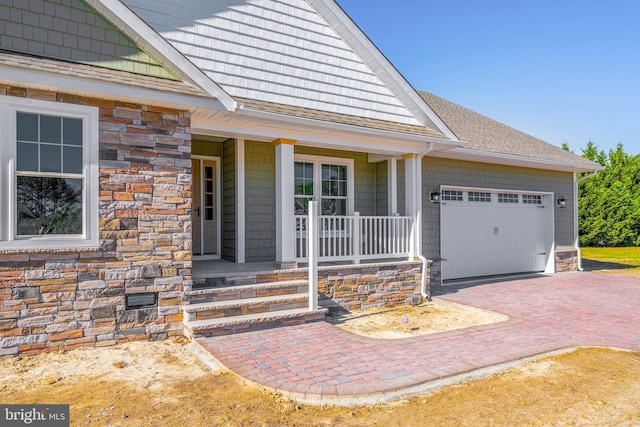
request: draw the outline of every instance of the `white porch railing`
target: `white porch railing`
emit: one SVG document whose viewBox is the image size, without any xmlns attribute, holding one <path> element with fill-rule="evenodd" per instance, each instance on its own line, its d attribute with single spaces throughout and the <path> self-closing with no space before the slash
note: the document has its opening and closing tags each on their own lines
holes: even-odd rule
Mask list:
<svg viewBox="0 0 640 427">
<path fill-rule="evenodd" d="M 361 260 L 403 257 L 409 256 L 410 250 L 411 218 L 396 216 L 360 216 L 357 212 L 352 216 L 318 216 L 317 232 L 318 236 L 318 261 L 322 262 L 333 261 L 351 261 L 359 264 Z M 309 226 L 309 217 L 305 215 L 295 215 L 295 240 L 296 262 L 307 262 L 308 258 Z"/>
</svg>

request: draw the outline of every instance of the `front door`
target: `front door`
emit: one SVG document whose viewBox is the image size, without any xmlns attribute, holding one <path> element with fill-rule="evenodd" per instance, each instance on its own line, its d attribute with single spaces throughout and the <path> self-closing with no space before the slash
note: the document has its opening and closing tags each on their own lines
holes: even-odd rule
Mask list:
<svg viewBox="0 0 640 427">
<path fill-rule="evenodd" d="M 219 258 L 220 237 L 219 226 L 219 190 L 218 186 L 219 180 L 219 160 L 215 158 L 201 158 L 192 160 L 193 190 L 192 228 L 193 238 L 193 256 L 205 256 L 209 258 Z"/>
</svg>

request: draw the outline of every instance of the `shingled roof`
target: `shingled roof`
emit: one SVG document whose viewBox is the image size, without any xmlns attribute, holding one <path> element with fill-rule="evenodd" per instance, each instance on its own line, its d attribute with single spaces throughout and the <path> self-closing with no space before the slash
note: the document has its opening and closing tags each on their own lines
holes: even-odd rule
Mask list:
<svg viewBox="0 0 640 427">
<path fill-rule="evenodd" d="M 442 139 L 447 139 L 442 134 L 435 130 L 425 126 L 419 126 L 356 116 L 301 107 L 297 107 L 275 103 L 244 98 L 235 98 L 245 109 L 285 115 L 295 117 L 349 125 L 378 130 L 394 132 L 428 137 Z"/>
<path fill-rule="evenodd" d="M 466 142 L 465 149 L 498 154 L 525 157 L 547 161 L 567 163 L 589 166 L 598 167 L 596 163 L 520 131 L 468 109 L 427 92 L 417 91 L 430 107 L 459 139 Z"/>
<path fill-rule="evenodd" d="M 66 76 L 119 84 L 147 89 L 205 98 L 210 97 L 206 92 L 186 82 L 148 76 L 83 64 L 66 62 L 61 60 L 44 58 L 38 56 L 0 50 L 0 65 L 21 69 L 54 73 Z"/>
</svg>

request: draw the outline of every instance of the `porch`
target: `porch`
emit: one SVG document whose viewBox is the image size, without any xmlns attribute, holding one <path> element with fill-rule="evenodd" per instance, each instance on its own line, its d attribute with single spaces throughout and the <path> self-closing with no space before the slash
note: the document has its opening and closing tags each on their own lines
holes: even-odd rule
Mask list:
<svg viewBox="0 0 640 427">
<path fill-rule="evenodd" d="M 296 267 L 307 262 L 306 244 L 308 239 L 306 219 L 308 202 L 318 201 L 320 217 L 320 262 L 346 261 L 356 263 L 380 259 L 412 257 L 418 255 L 421 237 L 419 217 L 421 206 L 420 156 L 388 152 L 384 154 L 304 146 L 293 141 L 277 140 L 270 142 L 195 136 L 192 147 L 193 169 L 193 255 L 225 259 L 240 264 L 270 261 L 283 269 Z"/>
<path fill-rule="evenodd" d="M 255 262 L 240 264 L 230 261 L 221 259 L 203 260 L 193 260 L 192 275 L 194 283 L 198 282 L 201 286 L 203 280 L 219 277 L 231 277 L 246 276 L 260 274 L 287 274 L 306 275 L 308 272 L 308 263 L 300 263 L 297 268 L 290 269 L 276 268 L 273 262 Z M 410 262 L 407 258 L 383 258 L 363 264 L 359 264 L 360 267 L 366 266 L 373 267 L 377 265 Z M 347 261 L 328 261 L 319 264 L 319 268 L 344 268 L 357 266 L 351 262 Z"/>
<path fill-rule="evenodd" d="M 224 335 L 322 320 L 329 309 L 355 309 L 419 303 L 421 299 L 421 285 L 422 263 L 403 259 L 384 259 L 364 264 L 354 264 L 342 261 L 325 262 L 317 268 L 317 290 L 309 286 L 309 267 L 304 265 L 291 269 L 274 268 L 273 262 L 263 262 L 239 264 L 223 260 L 201 260 L 193 262 L 193 285 L 185 291 L 185 300 L 183 304 L 185 335 L 191 338 Z"/>
</svg>

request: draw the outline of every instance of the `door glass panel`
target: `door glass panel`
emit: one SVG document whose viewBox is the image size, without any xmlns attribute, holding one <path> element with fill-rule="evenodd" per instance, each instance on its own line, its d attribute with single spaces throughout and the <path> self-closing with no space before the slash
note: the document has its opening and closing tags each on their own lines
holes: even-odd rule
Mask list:
<svg viewBox="0 0 640 427">
<path fill-rule="evenodd" d="M 205 186 L 204 194 L 205 198 L 204 209 L 204 219 L 208 221 L 214 221 L 214 204 L 215 200 L 214 185 L 214 168 L 210 166 L 205 166 L 205 177 L 204 188 Z"/>
</svg>

